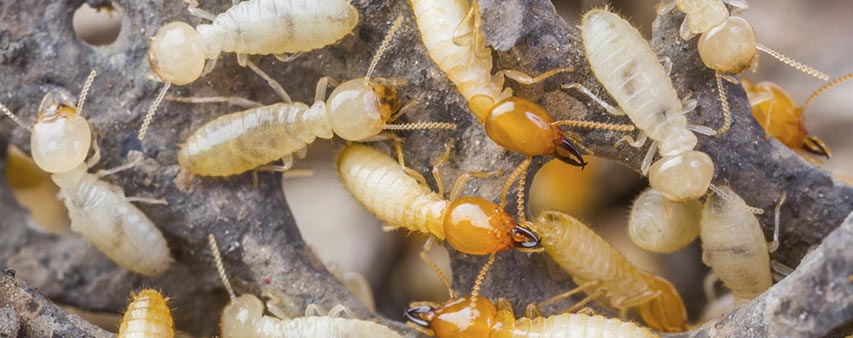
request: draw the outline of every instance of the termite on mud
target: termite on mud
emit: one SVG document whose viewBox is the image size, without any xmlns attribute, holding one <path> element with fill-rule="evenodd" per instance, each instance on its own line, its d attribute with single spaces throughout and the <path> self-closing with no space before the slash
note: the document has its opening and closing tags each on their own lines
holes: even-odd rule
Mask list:
<svg viewBox="0 0 853 338">
<path fill-rule="evenodd" d="M 628 231 L 631 241 L 639 247 L 645 250 L 658 253 L 669 253 L 674 252 L 688 245 L 699 235 L 699 222 L 701 217 L 702 205 L 699 201 L 673 202 L 662 197 L 660 192 L 649 187 L 637 197 L 632 205 L 628 223 Z"/>
<path fill-rule="evenodd" d="M 697 104 L 696 100 L 686 98 L 683 102 L 678 96 L 666 69 L 658 60 L 648 43 L 629 22 L 607 9 L 594 9 L 585 14 L 582 21 L 582 38 L 587 59 L 594 74 L 618 104 L 620 108 L 612 107 L 578 82 L 563 87 L 579 90 L 614 115 L 626 114 L 641 132 L 636 141 L 629 136 L 625 137 L 633 147 L 641 147 L 648 137 L 653 141 L 641 164 L 641 172 L 649 177 L 650 185 L 670 200 L 681 202 L 697 199 L 705 194 L 714 174 L 714 163 L 706 153 L 694 150 L 698 141 L 693 132 L 709 135 L 716 133 L 710 128 L 688 124 L 685 114 L 694 110 Z M 662 158 L 652 165 L 655 154 L 658 149 Z"/>
<path fill-rule="evenodd" d="M 848 74 L 828 83 L 814 91 L 806 100 L 802 106 L 798 106 L 790 94 L 777 84 L 770 82 L 761 82 L 757 84 L 745 79 L 741 80 L 750 102 L 754 118 L 763 127 L 768 138 L 772 135 L 785 145 L 796 150 L 803 150 L 830 158 L 831 150 L 817 137 L 807 132 L 804 114 L 807 106 L 820 95 L 835 86 L 853 78 L 853 74 Z"/>
<path fill-rule="evenodd" d="M 680 37 L 685 40 L 691 40 L 696 34 L 701 34 L 698 43 L 698 52 L 703 62 L 707 67 L 715 70 L 719 97 L 723 109 L 724 123 L 717 134 L 721 134 L 728 130 L 731 122 L 729 106 L 721 78 L 737 83 L 736 79 L 725 74 L 740 74 L 748 68 L 757 66 L 758 60 L 757 51 L 762 51 L 792 67 L 825 81 L 830 80 L 828 75 L 792 59 L 757 42 L 756 33 L 748 21 L 741 17 L 731 16 L 726 4 L 741 10 L 745 9 L 749 6 L 745 0 L 668 0 L 659 7 L 658 14 L 662 15 L 667 13 L 675 7 L 687 15 L 680 28 Z"/>
<path fill-rule="evenodd" d="M 450 123 L 426 122 L 394 125 L 388 123 L 395 120 L 402 112 L 395 114 L 399 107 L 397 92 L 391 81 L 369 78 L 403 19 L 398 17 L 375 54 L 365 78 L 349 80 L 337 86 L 327 100 L 323 101 L 330 78 L 323 78 L 318 82 L 314 104 L 310 107 L 302 103 L 280 103 L 264 106 L 256 104 L 254 108 L 222 116 L 206 124 L 194 132 L 181 147 L 178 153 L 178 161 L 182 168 L 194 174 L 205 176 L 228 176 L 242 173 L 279 159 L 283 159 L 284 165 L 280 170 L 287 170 L 292 164 L 292 154 L 302 149 L 318 137 L 328 139 L 336 135 L 348 141 L 364 141 L 376 137 L 384 130 L 455 129 L 455 125 Z M 200 103 L 207 102 L 234 102 L 233 98 L 215 97 L 211 98 L 180 98 L 179 101 Z"/>
<path fill-rule="evenodd" d="M 164 298 L 159 292 L 151 289 L 146 289 L 132 295 L 132 300 L 122 318 L 117 338 L 172 338 L 175 336 L 171 311 L 168 305 L 168 298 Z"/>
<path fill-rule="evenodd" d="M 130 163 L 108 170 L 91 174 L 86 171 L 98 162 L 101 156 L 96 146 L 94 155 L 87 162 L 86 157 L 92 143 L 90 126 L 82 114 L 86 97 L 95 75 L 93 70 L 85 83 L 76 108 L 69 92 L 57 89 L 46 94 L 38 110 L 38 119 L 32 128 L 26 125 L 1 103 L 0 109 L 18 124 L 31 131 L 31 153 L 37 165 L 43 170 L 52 174 L 51 178 L 58 186 L 71 220 L 71 228 L 80 234 L 109 258 L 125 269 L 147 276 L 158 276 L 170 266 L 170 252 L 164 237 L 150 219 L 130 202 L 141 202 L 164 204 L 162 200 L 134 197 L 125 197 L 121 188 L 101 180 L 101 177 L 130 168 L 142 158 L 138 156 Z M 127 157 L 134 157 L 135 152 Z"/>
<path fill-rule="evenodd" d="M 624 311 L 636 307 L 641 317 L 646 324 L 655 330 L 668 332 L 683 331 L 687 329 L 687 316 L 685 307 L 680 295 L 673 285 L 665 279 L 640 270 L 629 262 L 612 246 L 577 219 L 562 213 L 550 211 L 542 213 L 530 226 L 540 235 L 542 246 L 550 257 L 573 277 L 579 287 L 544 302 L 550 303 L 582 291 L 587 292 L 589 297 L 577 304 L 584 304 L 593 299 L 601 299 L 609 306 Z"/>
<path fill-rule="evenodd" d="M 223 310 L 221 317 L 221 334 L 223 338 L 287 338 L 297 337 L 358 338 L 365 337 L 388 338 L 403 338 L 400 334 L 385 326 L 372 321 L 355 319 L 351 311 L 342 305 L 336 305 L 327 313 L 319 306 L 312 304 L 308 306 L 304 317 L 289 319 L 286 314 L 271 302 L 267 304 L 267 310 L 276 317 L 264 315 L 264 305 L 262 301 L 253 295 L 247 294 L 236 296 L 227 278 L 219 249 L 214 236 L 211 233 L 208 237 L 218 273 L 230 297 L 230 302 Z M 342 318 L 343 314 L 351 318 Z"/>
</svg>

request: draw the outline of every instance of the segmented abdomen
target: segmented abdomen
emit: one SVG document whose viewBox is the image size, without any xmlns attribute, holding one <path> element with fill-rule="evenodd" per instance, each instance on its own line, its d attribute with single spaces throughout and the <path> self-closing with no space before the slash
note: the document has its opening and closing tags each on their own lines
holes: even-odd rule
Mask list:
<svg viewBox="0 0 853 338">
<path fill-rule="evenodd" d="M 390 226 L 431 234 L 444 240 L 443 215 L 448 203 L 440 196 L 405 173 L 398 162 L 375 149 L 362 145 L 351 145 L 344 148 L 339 154 L 337 160 L 337 169 L 341 180 L 353 196 L 368 210 Z"/>
<path fill-rule="evenodd" d="M 327 123 L 325 104 L 317 102 L 311 107 L 298 102 L 291 104 L 282 103 L 251 109 L 222 116 L 204 125 L 189 137 L 178 153 L 178 160 L 182 168 L 196 175 L 209 176 L 225 176 L 239 174 L 279 159 L 299 150 L 314 141 L 316 137 L 331 138 L 333 134 Z"/>
<path fill-rule="evenodd" d="M 630 322 L 625 322 L 600 316 L 592 316 L 581 314 L 562 314 L 545 318 L 539 317 L 534 319 L 524 318 L 518 319 L 515 323 L 511 337 L 518 338 L 618 338 L 654 338 L 658 337 L 647 329 Z"/>
<path fill-rule="evenodd" d="M 582 36 L 587 58 L 595 75 L 622 109 L 630 118 L 638 128 L 643 130 L 656 142 L 664 139 L 663 131 L 656 129 L 663 127 L 667 121 L 676 118 L 679 113 L 683 120 L 682 106 L 670 79 L 647 42 L 632 25 L 617 15 L 605 10 L 598 9 L 591 11 L 584 16 L 582 24 Z"/>
<path fill-rule="evenodd" d="M 121 267 L 146 276 L 155 276 L 161 274 L 169 267 L 171 260 L 169 248 L 161 232 L 146 215 L 126 200 L 119 187 L 99 180 L 97 176 L 86 173 L 83 166 L 83 174 L 76 170 L 66 173 L 53 175 L 54 180 L 60 188 L 71 219 L 72 229 L 82 235 L 88 241 Z"/>
<path fill-rule="evenodd" d="M 199 25 L 196 29 L 210 48 L 228 52 L 247 54 L 275 54 L 305 52 L 335 43 L 351 32 L 358 22 L 359 13 L 347 0 L 250 0 L 239 3 L 220 15 L 210 25 Z"/>
<path fill-rule="evenodd" d="M 646 281 L 646 274 L 629 263 L 622 255 L 585 225 L 572 217 L 558 212 L 548 211 L 541 214 L 534 223 L 534 228 L 541 237 L 541 245 L 553 260 L 576 279 L 584 281 L 602 281 L 601 288 L 607 292 L 614 306 L 626 308 L 638 305 L 638 300 L 643 299 L 647 300 L 653 293 Z"/>
<path fill-rule="evenodd" d="M 128 306 L 126 311 L 123 316 L 118 333 L 117 338 L 174 338 L 173 321 L 170 310 L 166 301 L 158 292 L 150 289 L 146 289 L 133 296 L 132 302 Z"/>
<path fill-rule="evenodd" d="M 281 337 L 294 338 L 312 338 L 316 337 L 339 338 L 360 338 L 364 337 L 387 338 L 403 338 L 400 334 L 383 325 L 373 322 L 365 320 L 325 317 L 302 317 L 294 319 L 281 321 L 282 333 Z"/>
<path fill-rule="evenodd" d="M 432 60 L 447 76 L 457 87 L 460 92 L 469 102 L 473 96 L 482 95 L 490 98 L 496 103 L 504 97 L 501 86 L 493 82 L 491 73 L 492 67 L 491 51 L 485 46 L 485 39 L 471 19 L 464 26 L 459 26 L 470 10 L 467 0 L 411 0 L 411 4 L 423 42 Z M 453 38 L 457 34 L 476 34 L 479 38 L 475 40 L 476 45 L 457 45 L 453 42 Z M 473 111 L 481 122 L 488 116 L 488 111 Z"/>
</svg>

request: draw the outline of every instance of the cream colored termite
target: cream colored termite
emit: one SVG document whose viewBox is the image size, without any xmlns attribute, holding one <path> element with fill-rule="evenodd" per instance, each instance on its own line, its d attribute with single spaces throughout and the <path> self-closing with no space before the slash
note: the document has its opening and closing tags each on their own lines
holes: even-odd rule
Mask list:
<svg viewBox="0 0 853 338">
<path fill-rule="evenodd" d="M 639 195 L 633 203 L 629 217 L 628 228 L 629 237 L 636 246 L 649 251 L 659 253 L 669 253 L 674 252 L 686 246 L 694 240 L 699 234 L 699 222 L 701 217 L 702 205 L 699 201 L 690 201 L 682 203 L 670 201 L 662 197 L 661 193 L 649 187 Z"/>
<path fill-rule="evenodd" d="M 168 298 L 164 298 L 158 291 L 151 289 L 146 289 L 132 295 L 132 300 L 122 318 L 117 338 L 174 338 L 174 333 L 173 320 L 170 309 L 168 305 Z"/>
<path fill-rule="evenodd" d="M 191 83 L 211 70 L 220 54 L 224 52 L 236 53 L 240 64 L 250 68 L 271 84 L 284 101 L 290 103 L 290 99 L 282 87 L 249 60 L 248 55 L 273 55 L 284 61 L 291 59 L 292 55 L 317 49 L 336 42 L 351 32 L 359 20 L 359 13 L 349 0 L 260 0 L 234 1 L 234 6 L 219 15 L 200 9 L 198 0 L 187 0 L 189 14 L 212 22 L 194 27 L 182 22 L 172 22 L 162 26 L 150 40 L 148 59 L 152 70 L 166 85 L 151 106 L 138 136 L 142 141 L 153 114 L 171 84 L 180 85 Z"/>
<path fill-rule="evenodd" d="M 267 303 L 267 310 L 276 317 L 264 315 L 264 305 L 260 299 L 250 294 L 236 296 L 227 278 L 216 240 L 211 233 L 208 238 L 219 275 L 230 297 L 230 302 L 223 310 L 220 324 L 222 338 L 293 338 L 299 337 L 352 338 L 368 337 L 385 338 L 403 338 L 400 334 L 385 326 L 372 321 L 355 319 L 351 311 L 342 305 L 336 305 L 326 314 L 322 308 L 313 304 L 308 306 L 304 317 L 290 319 L 277 307 L 271 303 Z M 342 318 L 342 314 L 351 318 Z"/>
<path fill-rule="evenodd" d="M 395 114 L 399 105 L 397 93 L 392 81 L 371 78 L 372 72 L 403 20 L 402 16 L 395 21 L 372 60 L 366 77 L 347 81 L 337 86 L 325 102 L 323 99 L 330 80 L 327 76 L 318 81 L 314 105 L 310 106 L 299 102 L 281 103 L 265 106 L 256 103 L 254 108 L 222 116 L 206 124 L 194 132 L 185 142 L 178 153 L 178 161 L 182 168 L 194 174 L 205 176 L 228 176 L 242 173 L 280 159 L 285 163 L 282 167 L 267 166 L 266 169 L 287 170 L 292 166 L 292 154 L 302 149 L 317 138 L 330 139 L 334 134 L 348 141 L 364 141 L 376 138 L 384 130 L 449 129 L 456 129 L 452 123 L 426 122 L 403 124 L 391 124 L 406 108 Z M 175 100 L 192 103 L 225 102 L 240 104 L 249 100 L 221 97 L 206 98 L 180 98 Z"/>
<path fill-rule="evenodd" d="M 620 109 L 611 106 L 577 82 L 563 87 L 578 89 L 614 115 L 626 114 L 641 132 L 637 140 L 625 137 L 633 147 L 641 147 L 649 137 L 653 142 L 641 164 L 642 173 L 649 176 L 650 185 L 671 201 L 683 202 L 697 199 L 706 193 L 714 172 L 713 160 L 703 152 L 694 150 L 698 140 L 693 132 L 709 135 L 716 134 L 710 128 L 688 124 L 685 114 L 695 109 L 697 101 L 690 99 L 680 100 L 668 75 L 669 61 L 666 68 L 660 63 L 648 43 L 630 23 L 606 9 L 594 9 L 585 14 L 582 21 L 582 36 L 587 59 L 595 75 L 618 104 Z M 652 165 L 655 154 L 658 149 L 662 158 Z"/>
<path fill-rule="evenodd" d="M 112 260 L 125 269 L 147 276 L 156 276 L 167 270 L 171 262 L 170 252 L 164 237 L 150 219 L 130 202 L 134 201 L 161 204 L 166 201 L 134 197 L 125 197 L 121 188 L 101 180 L 103 176 L 116 173 L 130 168 L 142 158 L 138 152 L 131 152 L 128 157 L 135 158 L 132 162 L 113 169 L 90 174 L 86 171 L 99 161 L 100 155 L 97 146 L 91 159 L 84 163 L 92 142 L 89 124 L 83 116 L 83 108 L 87 94 L 95 75 L 93 70 L 85 84 L 76 108 L 69 92 L 58 90 L 46 94 L 38 111 L 38 119 L 33 127 L 26 126 L 4 106 L 0 105 L 3 112 L 23 127 L 31 130 L 31 151 L 36 164 L 42 169 L 52 174 L 51 179 L 59 186 L 61 195 L 69 212 L 71 227 Z"/>
</svg>

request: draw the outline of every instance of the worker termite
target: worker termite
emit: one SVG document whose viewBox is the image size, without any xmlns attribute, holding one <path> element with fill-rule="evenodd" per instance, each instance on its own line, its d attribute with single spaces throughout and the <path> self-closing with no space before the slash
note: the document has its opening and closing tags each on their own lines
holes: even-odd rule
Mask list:
<svg viewBox="0 0 853 338">
<path fill-rule="evenodd" d="M 166 84 L 149 110 L 138 137 L 142 140 L 153 115 L 166 92 L 170 84 L 181 85 L 191 83 L 211 70 L 220 54 L 224 52 L 235 52 L 240 65 L 247 66 L 267 81 L 286 102 L 290 103 L 290 99 L 280 85 L 249 60 L 248 55 L 273 55 L 285 62 L 288 58 L 287 54 L 306 52 L 337 42 L 351 32 L 359 20 L 359 13 L 349 0 L 320 0 L 316 1 L 294 0 L 249 0 L 235 3 L 233 7 L 218 15 L 200 9 L 197 0 L 186 0 L 190 14 L 212 22 L 194 27 L 182 22 L 172 22 L 162 26 L 150 40 L 148 58 L 151 69 Z"/>
<path fill-rule="evenodd" d="M 267 310 L 276 317 L 264 316 L 264 305 L 260 299 L 250 294 L 236 296 L 227 278 L 217 243 L 214 237 L 211 233 L 208 237 L 218 273 L 230 297 L 230 302 L 223 310 L 221 317 L 221 334 L 223 338 L 269 338 L 302 337 L 352 338 L 365 337 L 388 338 L 403 338 L 400 334 L 383 325 L 371 321 L 355 319 L 349 309 L 341 305 L 335 306 L 326 314 L 321 307 L 313 304 L 308 306 L 304 317 L 290 319 L 276 306 L 272 302 L 267 304 Z M 341 315 L 346 315 L 352 318 L 342 318 Z"/>
<path fill-rule="evenodd" d="M 38 110 L 38 119 L 33 127 L 27 126 L 4 106 L 0 104 L 0 109 L 21 126 L 31 131 L 31 153 L 37 165 L 43 170 L 52 174 L 51 178 L 58 186 L 71 220 L 71 227 L 112 260 L 125 269 L 148 276 L 159 275 L 169 267 L 171 261 L 169 249 L 162 234 L 146 215 L 129 202 L 134 201 L 161 204 L 165 201 L 134 197 L 125 197 L 121 188 L 99 179 L 104 176 L 128 169 L 141 159 L 138 152 L 132 153 L 127 157 L 138 157 L 129 163 L 116 168 L 91 174 L 86 170 L 98 162 L 100 156 L 97 146 L 91 159 L 85 162 L 91 142 L 91 133 L 89 125 L 83 114 L 85 99 L 95 75 L 94 70 L 87 79 L 76 107 L 69 93 L 62 90 L 52 91 L 45 95 Z"/>
<path fill-rule="evenodd" d="M 848 74 L 822 86 L 812 93 L 802 106 L 797 106 L 793 98 L 780 86 L 771 82 L 763 82 L 755 84 L 748 80 L 743 79 L 742 84 L 748 95 L 752 109 L 753 116 L 764 129 L 767 137 L 773 136 L 788 147 L 797 150 L 803 150 L 830 158 L 831 150 L 817 137 L 809 134 L 806 129 L 805 119 L 803 115 L 807 106 L 817 97 L 831 88 L 853 78 L 853 74 Z"/>
<path fill-rule="evenodd" d="M 740 305 L 756 297 L 773 285 L 769 255 L 778 245 L 779 223 L 778 218 L 780 206 L 784 201 L 784 194 L 776 209 L 776 222 L 773 242 L 768 246 L 755 213 L 763 213 L 763 210 L 750 207 L 737 193 L 726 187 L 713 187 L 714 193 L 708 197 L 703 210 L 700 223 L 700 231 L 703 253 L 703 261 L 733 293 L 736 305 Z"/>
<path fill-rule="evenodd" d="M 520 337 L 624 337 L 647 338 L 659 337 L 647 329 L 630 322 L 626 322 L 601 316 L 576 313 L 564 313 L 547 317 L 542 317 L 535 305 L 528 305 L 526 313 L 527 317 L 515 318 L 512 307 L 506 299 L 499 299 L 496 306 L 491 300 L 478 296 L 457 297 L 450 287 L 450 283 L 441 271 L 434 268 L 447 287 L 451 298 L 444 303 L 422 302 L 412 302 L 403 314 L 409 322 L 409 326 L 419 330 L 425 334 L 442 338 L 469 337 Z"/>
<path fill-rule="evenodd" d="M 702 205 L 699 201 L 690 201 L 682 203 L 670 201 L 662 197 L 660 192 L 649 187 L 639 195 L 633 203 L 629 217 L 628 230 L 630 238 L 634 244 L 641 248 L 652 252 L 663 253 L 671 253 L 684 247 L 694 240 L 699 234 L 699 222 L 701 217 Z"/>
<path fill-rule="evenodd" d="M 394 125 L 389 123 L 401 115 L 395 113 L 399 105 L 396 89 L 390 81 L 369 79 L 373 70 L 402 22 L 404 17 L 398 17 L 383 41 L 372 61 L 366 77 L 347 81 L 336 87 L 327 101 L 323 101 L 330 78 L 324 78 L 318 81 L 314 105 L 310 106 L 300 103 L 281 103 L 265 106 L 258 104 L 254 108 L 222 116 L 206 124 L 194 132 L 186 141 L 178 153 L 178 161 L 182 168 L 194 174 L 205 176 L 225 176 L 239 174 L 279 159 L 284 161 L 283 171 L 292 165 L 292 154 L 302 149 L 318 137 L 327 139 L 335 135 L 350 141 L 362 141 L 375 137 L 384 130 L 455 129 L 455 125 L 450 123 L 426 122 Z M 216 97 L 212 98 L 179 98 L 185 102 L 233 102 L 232 98 Z"/>
<path fill-rule="evenodd" d="M 638 308 L 640 316 L 647 325 L 656 330 L 670 332 L 687 330 L 686 310 L 680 295 L 673 285 L 664 279 L 642 271 L 630 263 L 608 243 L 577 219 L 562 213 L 550 211 L 541 213 L 531 226 L 541 237 L 542 246 L 550 257 L 573 277 L 579 287 L 544 302 L 548 303 L 564 298 L 581 291 L 587 292 L 589 296 L 578 304 L 583 304 L 593 299 L 606 299 L 606 304 L 624 312 L 630 308 Z"/>
<path fill-rule="evenodd" d="M 740 74 L 748 68 L 756 66 L 758 62 L 757 51 L 762 51 L 792 67 L 825 81 L 830 80 L 828 75 L 792 59 L 757 42 L 756 33 L 748 21 L 740 17 L 730 16 L 726 3 L 736 8 L 745 9 L 748 5 L 745 0 L 671 0 L 662 5 L 659 9 L 659 14 L 665 14 L 676 7 L 687 15 L 680 28 L 680 36 L 685 40 L 691 40 L 696 34 L 701 34 L 698 44 L 698 52 L 704 64 L 708 67 L 716 71 L 718 92 L 724 115 L 724 124 L 717 133 L 721 134 L 728 130 L 731 122 L 729 108 L 721 77 L 736 83 L 736 80 L 724 74 Z"/>
<path fill-rule="evenodd" d="M 175 336 L 171 311 L 167 303 L 169 299 L 163 297 L 159 292 L 151 289 L 145 289 L 136 294 L 132 294 L 132 300 L 122 318 L 117 338 L 172 338 Z"/>
<path fill-rule="evenodd" d="M 480 123 L 484 124 L 488 135 L 495 143 L 506 149 L 529 156 L 510 177 L 507 184 L 512 184 L 516 177 L 529 165 L 531 156 L 551 155 L 572 165 L 582 167 L 586 165 L 580 149 L 571 142 L 558 127 L 565 126 L 621 131 L 632 131 L 632 126 L 586 121 L 569 120 L 555 121 L 545 109 L 534 102 L 513 95 L 511 88 L 504 88 L 504 76 L 525 84 L 534 84 L 569 69 L 554 69 L 533 78 L 517 70 L 504 70 L 492 75 L 492 58 L 481 30 L 482 25 L 478 3 L 474 1 L 470 7 L 465 0 L 409 0 L 425 46 L 433 62 L 447 75 L 448 79 L 456 85 L 457 89 L 468 102 L 469 107 Z M 523 181 L 519 181 L 519 190 L 523 190 Z"/>
<path fill-rule="evenodd" d="M 595 75 L 618 104 L 621 110 L 611 106 L 578 82 L 563 87 L 578 89 L 613 115 L 626 114 L 641 132 L 636 142 L 630 136 L 625 137 L 633 147 L 641 147 L 648 137 L 653 141 L 640 167 L 642 174 L 649 176 L 650 185 L 671 201 L 683 202 L 697 199 L 705 194 L 714 174 L 714 163 L 706 153 L 694 150 L 698 140 L 692 131 L 713 136 L 715 131 L 703 126 L 689 125 L 685 114 L 695 109 L 697 102 L 691 99 L 680 100 L 669 76 L 648 43 L 630 23 L 607 9 L 594 9 L 585 14 L 582 21 L 582 35 L 586 57 Z M 658 149 L 662 158 L 651 164 Z"/>
</svg>

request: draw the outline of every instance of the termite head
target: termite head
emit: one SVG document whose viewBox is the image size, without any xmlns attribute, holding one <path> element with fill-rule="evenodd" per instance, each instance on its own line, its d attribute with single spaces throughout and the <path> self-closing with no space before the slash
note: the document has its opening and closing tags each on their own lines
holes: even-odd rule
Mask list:
<svg viewBox="0 0 853 338">
<path fill-rule="evenodd" d="M 453 298 L 442 304 L 430 303 L 412 303 L 404 314 L 410 325 L 429 335 L 434 335 L 438 337 L 489 337 L 493 328 L 498 321 L 497 310 L 494 304 L 489 300 L 483 297 L 476 297 L 472 307 L 472 297 L 467 297 Z"/>
<path fill-rule="evenodd" d="M 729 16 L 723 23 L 715 27 L 701 36 L 698 43 L 698 51 L 703 62 L 707 67 L 721 72 L 738 74 L 742 72 L 753 64 L 757 53 L 757 40 L 755 32 L 749 23 L 744 18 Z"/>
<path fill-rule="evenodd" d="M 394 86 L 383 84 L 378 81 L 372 81 L 359 78 L 344 82 L 335 88 L 328 98 L 327 102 L 330 113 L 328 117 L 330 125 L 336 134 L 346 140 L 356 141 L 365 139 L 380 133 L 399 106 L 397 91 Z"/>
<path fill-rule="evenodd" d="M 773 82 L 763 82 L 755 84 L 743 78 L 742 82 L 752 106 L 752 113 L 757 122 L 764 128 L 766 133 L 773 136 L 788 147 L 795 149 L 802 149 L 828 158 L 832 155 L 829 149 L 818 137 L 808 134 L 803 116 L 804 112 L 803 107 L 799 107 L 787 91 Z"/>
<path fill-rule="evenodd" d="M 31 135 L 31 151 L 34 161 L 42 170 L 52 173 L 64 173 L 72 170 L 84 162 L 89 150 L 91 142 L 91 131 L 88 123 L 85 118 L 79 116 L 69 93 L 63 90 L 56 90 L 46 94 L 38 110 L 38 120 L 33 127 Z"/>
<path fill-rule="evenodd" d="M 649 172 L 649 180 L 651 187 L 659 191 L 665 199 L 675 202 L 685 202 L 698 199 L 706 193 L 714 174 L 714 167 L 713 160 L 704 152 L 691 150 L 672 156 L 665 156 L 652 165 Z"/>
<path fill-rule="evenodd" d="M 254 296 L 249 294 L 244 294 L 232 300 L 223 310 L 221 317 L 221 333 L 223 337 L 241 337 L 251 332 L 256 332 L 254 325 L 254 321 L 259 319 L 263 316 L 264 306 L 261 300 Z"/>
<path fill-rule="evenodd" d="M 444 216 L 443 227 L 446 240 L 457 250 L 465 254 L 482 255 L 504 251 L 514 247 L 524 250 L 535 250 L 540 246 L 538 237 L 530 230 L 518 225 L 512 217 L 496 204 L 481 197 L 460 197 L 452 202 L 448 206 Z"/>
<path fill-rule="evenodd" d="M 177 85 L 189 84 L 199 78 L 204 70 L 206 58 L 205 46 L 198 32 L 191 26 L 182 22 L 172 22 L 161 27 L 154 36 L 149 39 L 149 46 L 148 59 L 151 70 L 162 80 Z"/>
</svg>

